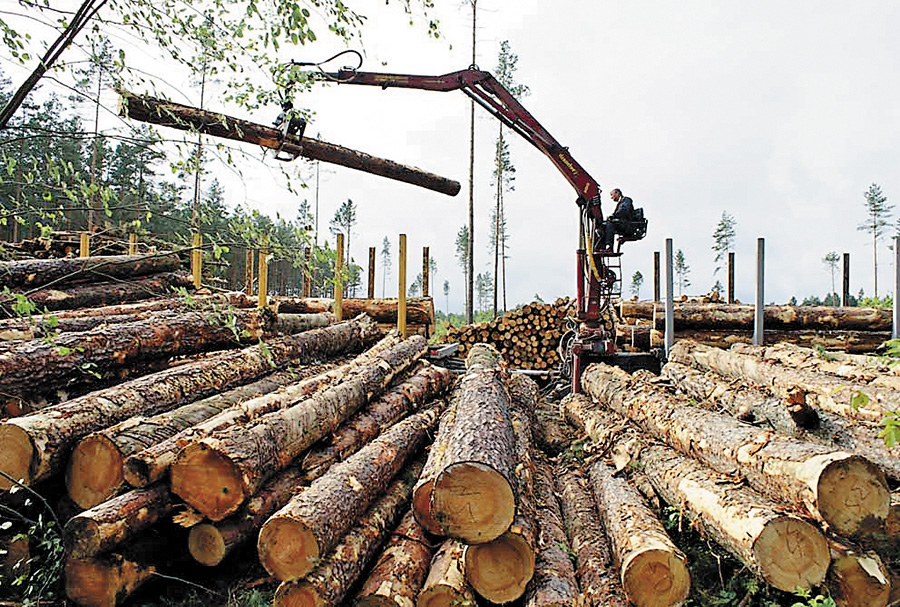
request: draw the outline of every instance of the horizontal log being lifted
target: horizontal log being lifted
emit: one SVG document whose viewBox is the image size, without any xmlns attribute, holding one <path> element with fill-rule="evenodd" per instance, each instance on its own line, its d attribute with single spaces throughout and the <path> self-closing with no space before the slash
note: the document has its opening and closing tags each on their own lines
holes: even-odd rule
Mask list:
<svg viewBox="0 0 900 607">
<path fill-rule="evenodd" d="M 278 129 L 265 126 L 213 112 L 146 96 L 121 91 L 119 114 L 129 118 L 181 130 L 196 131 L 208 135 L 245 142 L 303 157 L 335 164 L 404 182 L 452 196 L 460 191 L 460 183 L 419 169 L 311 138 L 283 137 Z"/>
<path fill-rule="evenodd" d="M 182 264 L 176 253 L 159 253 L 161 254 L 142 255 L 100 256 L 85 258 L 66 258 L 42 260 L 25 260 L 0 262 L 0 287 L 7 287 L 11 289 L 30 289 L 52 283 L 56 284 L 78 282 L 96 282 L 113 279 L 124 279 L 178 270 Z"/>
</svg>

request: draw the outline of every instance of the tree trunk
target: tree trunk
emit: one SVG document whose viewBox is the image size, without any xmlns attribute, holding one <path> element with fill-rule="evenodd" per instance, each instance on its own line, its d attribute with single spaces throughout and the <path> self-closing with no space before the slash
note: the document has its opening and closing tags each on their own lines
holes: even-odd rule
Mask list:
<svg viewBox="0 0 900 607">
<path fill-rule="evenodd" d="M 416 607 L 442 607 L 456 605 L 476 605 L 474 594 L 466 579 L 464 554 L 466 545 L 454 539 L 448 539 L 441 545 L 432 560 L 425 583 L 417 598 Z"/>
<path fill-rule="evenodd" d="M 828 575 L 827 585 L 838 607 L 886 607 L 889 602 L 892 587 L 890 573 L 878 555 L 873 552 L 860 552 L 832 540 L 831 545 L 831 565 Z"/>
<path fill-rule="evenodd" d="M 674 545 L 657 518 L 644 503 L 638 493 L 624 480 L 613 476 L 613 471 L 604 462 L 597 460 L 588 469 L 596 501 L 600 507 L 600 516 L 603 521 L 612 546 L 612 554 L 620 570 L 621 583 L 628 599 L 637 605 L 670 606 L 678 605 L 688 598 L 690 586 L 690 578 L 683 553 Z"/>
<path fill-rule="evenodd" d="M 367 314 L 377 322 L 396 325 L 399 300 L 394 298 L 382 299 L 364 299 L 348 298 L 342 300 L 342 316 L 347 317 L 353 317 L 363 313 Z M 318 313 L 332 311 L 334 307 L 334 300 L 326 298 L 276 298 L 278 313 Z M 434 316 L 433 298 L 407 298 L 407 324 L 414 325 L 434 325 L 435 321 Z"/>
<path fill-rule="evenodd" d="M 27 294 L 28 298 L 41 310 L 59 311 L 125 304 L 153 298 L 170 296 L 175 288 L 193 289 L 193 283 L 188 275 L 180 273 L 163 273 L 150 276 L 137 278 L 122 282 L 75 284 L 62 289 L 46 287 Z M 8 300 L 0 304 L 0 308 L 9 311 L 12 301 Z"/>
<path fill-rule="evenodd" d="M 131 486 L 143 486 L 164 478 L 181 449 L 193 440 L 199 440 L 215 432 L 240 424 L 247 424 L 266 414 L 295 404 L 315 393 L 346 378 L 357 369 L 372 362 L 378 354 L 400 343 L 400 338 L 396 333 L 382 339 L 372 347 L 345 364 L 270 394 L 263 395 L 232 406 L 158 444 L 128 457 L 125 462 L 124 478 Z"/>
<path fill-rule="evenodd" d="M 432 491 L 432 515 L 445 535 L 458 538 L 470 544 L 492 541 L 508 530 L 514 519 L 516 510 L 514 480 L 515 439 L 508 411 L 509 407 L 503 372 L 499 367 L 481 364 L 470 355 L 467 365 L 469 372 L 460 380 L 456 416 Z"/>
<path fill-rule="evenodd" d="M 431 408 L 413 415 L 397 424 L 344 462 L 333 468 L 290 501 L 266 522 L 260 531 L 258 545 L 260 561 L 268 572 L 281 580 L 295 580 L 304 577 L 336 545 L 340 538 L 384 489 L 407 461 L 423 447 L 437 422 L 439 412 L 437 408 Z M 410 482 L 410 492 L 416 479 Z"/>
<path fill-rule="evenodd" d="M 430 540 L 409 509 L 390 538 L 389 542 L 356 597 L 354 604 L 360 607 L 411 607 L 415 605 L 417 597 L 425 581 L 434 550 Z"/>
<path fill-rule="evenodd" d="M 412 486 L 422 467 L 421 462 L 416 462 L 394 480 L 383 495 L 368 509 L 330 553 L 301 581 L 285 581 L 278 587 L 273 602 L 276 607 L 299 605 L 322 607 L 335 607 L 342 604 L 347 594 L 363 573 L 376 554 L 386 535 L 394 529 L 406 510 Z"/>
<path fill-rule="evenodd" d="M 869 533 L 883 524 L 889 505 L 889 495 L 883 473 L 873 464 L 860 456 L 780 435 L 742 423 L 728 416 L 693 407 L 618 369 L 599 363 L 589 366 L 582 377 L 582 388 L 593 398 L 631 420 L 683 453 L 693 456 L 717 471 L 730 476 L 742 476 L 759 492 L 779 502 L 787 503 L 821 521 L 827 522 L 836 533 L 850 537 Z"/>
<path fill-rule="evenodd" d="M 555 467 L 556 477 L 556 486 L 560 500 L 561 509 L 570 545 L 575 557 L 576 574 L 580 589 L 590 607 L 627 607 L 628 602 L 612 564 L 611 550 L 607 536 L 601 526 L 596 506 L 580 467 L 568 467 L 559 465 Z"/>
<path fill-rule="evenodd" d="M 452 398 L 450 404 L 441 417 L 434 441 L 430 447 L 423 470 L 413 489 L 412 498 L 412 509 L 419 524 L 429 533 L 433 535 L 442 535 L 442 530 L 432 515 L 432 492 L 435 478 L 441 467 L 441 462 L 444 454 L 447 450 L 447 442 L 450 437 L 450 431 L 455 423 L 456 415 L 456 399 Z"/>
<path fill-rule="evenodd" d="M 423 352 L 426 344 L 423 338 L 414 336 L 378 356 L 377 362 L 363 369 L 352 378 L 287 408 L 274 411 L 247 424 L 229 427 L 189 443 L 177 457 L 170 471 L 173 492 L 197 510 L 214 521 L 220 520 L 237 510 L 243 502 L 255 493 L 266 479 L 285 467 L 297 456 L 337 427 L 368 402 L 372 395 L 381 392 L 393 377 L 415 361 Z"/>
<path fill-rule="evenodd" d="M 151 415 L 235 386 L 254 380 L 275 366 L 282 366 L 293 360 L 304 362 L 316 357 L 329 356 L 348 350 L 359 349 L 372 338 L 370 331 L 372 323 L 367 319 L 357 319 L 329 327 L 269 341 L 265 348 L 254 346 L 222 354 L 139 378 L 71 400 L 47 410 L 8 420 L 0 424 L 0 470 L 28 484 L 44 479 L 61 470 L 70 449 L 80 438 L 136 415 Z M 0 489 L 9 487 L 9 481 L 0 478 Z"/>
<path fill-rule="evenodd" d="M 764 333 L 766 343 L 791 344 L 804 347 L 824 348 L 826 350 L 840 350 L 857 354 L 872 353 L 892 337 L 890 331 L 884 332 L 819 330 L 776 331 L 766 329 Z M 751 344 L 753 340 L 753 330 L 749 329 L 728 331 L 684 330 L 675 331 L 676 340 L 689 340 L 705 346 L 726 349 L 735 344 Z M 659 344 L 661 340 L 653 342 Z"/>
<path fill-rule="evenodd" d="M 567 424 L 557 403 L 550 402 L 549 399 L 541 398 L 535 411 L 536 422 L 533 431 L 536 445 L 551 457 L 555 457 L 567 449 L 578 439 L 577 434 L 572 427 Z"/>
<path fill-rule="evenodd" d="M 569 556 L 570 546 L 567 538 L 561 509 L 555 493 L 553 470 L 546 458 L 539 455 L 535 459 L 534 491 L 536 507 L 536 522 L 539 530 L 535 574 L 529 585 L 525 598 L 525 607 L 567 607 L 575 604 L 580 593 L 572 561 Z"/>
<path fill-rule="evenodd" d="M 86 258 L 64 258 L 41 260 L 0 261 L 0 287 L 6 287 L 10 289 L 30 289 L 51 284 L 62 284 L 76 282 L 96 282 L 113 279 L 126 279 L 153 274 L 178 271 L 182 263 L 176 253 L 161 253 L 150 255 L 97 256 Z"/>
</svg>

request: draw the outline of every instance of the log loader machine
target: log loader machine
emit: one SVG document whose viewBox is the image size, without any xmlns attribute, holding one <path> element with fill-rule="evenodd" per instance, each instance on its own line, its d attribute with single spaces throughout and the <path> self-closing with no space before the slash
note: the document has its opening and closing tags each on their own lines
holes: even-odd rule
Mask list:
<svg viewBox="0 0 900 607">
<path fill-rule="evenodd" d="M 336 72 L 327 72 L 319 68 L 318 77 L 335 83 L 377 86 L 383 88 L 407 88 L 442 92 L 460 90 L 502 123 L 546 155 L 577 193 L 576 204 L 580 214 L 579 245 L 576 254 L 576 317 L 568 319 L 569 324 L 559 346 L 561 365 L 560 374 L 571 380 L 571 391 L 579 393 L 582 370 L 590 359 L 600 359 L 617 365 L 616 332 L 615 326 L 616 314 L 612 302 L 621 295 L 621 247 L 624 242 L 640 240 L 646 235 L 647 221 L 639 208 L 631 221 L 619 227 L 617 240 L 612 250 L 604 250 L 604 219 L 601 207 L 601 190 L 599 184 L 508 90 L 489 73 L 473 65 L 466 69 L 438 76 L 427 76 L 359 71 L 358 67 L 345 67 Z M 292 63 L 291 66 L 307 66 L 320 64 Z"/>
</svg>

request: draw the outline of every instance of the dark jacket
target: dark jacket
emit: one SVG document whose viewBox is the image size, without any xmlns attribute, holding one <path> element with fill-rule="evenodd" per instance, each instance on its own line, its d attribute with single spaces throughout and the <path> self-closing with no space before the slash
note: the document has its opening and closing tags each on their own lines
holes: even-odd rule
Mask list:
<svg viewBox="0 0 900 607">
<path fill-rule="evenodd" d="M 610 215 L 609 219 L 613 221 L 624 222 L 628 222 L 633 220 L 634 211 L 633 202 L 631 198 L 624 195 L 618 202 L 614 212 Z"/>
</svg>

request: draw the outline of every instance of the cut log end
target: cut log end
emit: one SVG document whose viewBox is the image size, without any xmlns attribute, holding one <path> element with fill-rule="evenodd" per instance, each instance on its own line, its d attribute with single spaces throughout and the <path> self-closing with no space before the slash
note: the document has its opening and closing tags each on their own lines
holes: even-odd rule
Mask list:
<svg viewBox="0 0 900 607">
<path fill-rule="evenodd" d="M 65 569 L 66 593 L 69 599 L 79 605 L 88 606 L 112 606 L 116 604 L 116 595 L 119 585 L 115 571 L 92 560 L 82 560 L 70 559 L 67 563 Z"/>
<path fill-rule="evenodd" d="M 477 593 L 492 603 L 499 604 L 507 603 L 517 599 L 524 594 L 527 585 L 533 576 L 535 567 L 535 554 L 533 549 L 521 536 L 511 533 L 505 533 L 500 537 L 488 543 L 468 546 L 465 555 L 465 568 L 468 581 Z"/>
<path fill-rule="evenodd" d="M 299 521 L 290 518 L 272 517 L 261 529 L 258 540 L 259 560 L 266 570 L 280 580 L 289 581 L 300 579 L 310 572 L 321 556 L 318 543 L 311 529 Z"/>
<path fill-rule="evenodd" d="M 83 516 L 75 516 L 68 521 L 65 526 L 64 540 L 67 553 L 75 559 L 85 558 L 97 554 L 100 549 L 101 534 L 99 524 L 93 519 Z"/>
<path fill-rule="evenodd" d="M 432 514 L 431 499 L 434 482 L 433 479 L 419 484 L 414 488 L 412 496 L 413 511 L 416 519 L 419 524 L 424 530 L 433 535 L 441 535 L 441 529 Z"/>
<path fill-rule="evenodd" d="M 310 585 L 303 583 L 283 583 L 278 588 L 274 597 L 273 602 L 274 607 L 324 607 L 325 602 L 314 590 Z"/>
<path fill-rule="evenodd" d="M 83 439 L 75 448 L 70 458 L 66 481 L 69 496 L 80 508 L 89 509 L 115 496 L 123 482 L 123 458 L 120 451 L 113 442 L 103 435 L 97 434 Z"/>
<path fill-rule="evenodd" d="M 829 573 L 830 581 L 830 586 L 836 598 L 837 604 L 843 607 L 885 607 L 891 600 L 892 585 L 889 572 L 885 568 L 879 557 L 874 554 L 868 555 L 846 554 L 834 559 Z"/>
<path fill-rule="evenodd" d="M 171 483 L 172 491 L 195 509 L 214 521 L 221 520 L 235 511 L 245 499 L 240 472 L 228 458 L 213 450 L 203 443 L 191 443 L 184 449 L 171 469 Z"/>
<path fill-rule="evenodd" d="M 226 555 L 226 548 L 224 539 L 219 531 L 214 525 L 208 524 L 200 524 L 191 528 L 188 539 L 188 544 L 190 555 L 198 562 L 207 566 L 216 566 L 223 560 Z"/>
<path fill-rule="evenodd" d="M 24 430 L 13 424 L 6 423 L 0 426 L 0 471 L 16 480 L 20 480 L 26 485 L 30 485 L 32 478 L 31 464 L 35 454 L 34 448 L 30 438 Z M 13 483 L 5 477 L 0 477 L 0 490 L 10 489 Z"/>
<path fill-rule="evenodd" d="M 787 592 L 795 592 L 798 587 L 805 589 L 820 585 L 824 579 L 831 560 L 827 542 L 818 528 L 803 520 L 792 516 L 784 516 L 768 523 L 753 545 L 754 556 L 759 564 L 763 578 L 774 587 Z"/>
<path fill-rule="evenodd" d="M 432 495 L 432 512 L 436 521 L 446 535 L 460 539 L 470 544 L 484 543 L 496 539 L 510 527 L 515 517 L 515 496 L 507 479 L 492 467 L 476 462 L 459 462 L 446 467 L 436 479 Z"/>
<path fill-rule="evenodd" d="M 890 509 L 890 494 L 882 471 L 867 459 L 857 456 L 851 456 L 829 463 L 819 476 L 816 490 L 817 500 L 816 507 L 823 518 L 839 536 L 858 537 L 877 532 L 881 529 Z"/>
<path fill-rule="evenodd" d="M 629 600 L 640 607 L 658 607 L 678 605 L 688 598 L 690 587 L 690 576 L 684 561 L 668 550 L 650 549 L 636 554 L 627 565 L 623 564 L 623 576 L 622 583 Z"/>
</svg>

